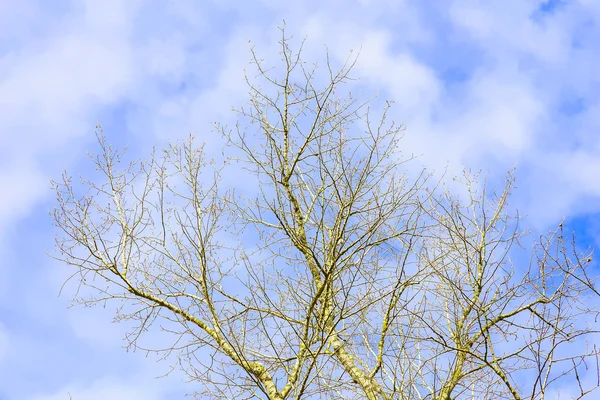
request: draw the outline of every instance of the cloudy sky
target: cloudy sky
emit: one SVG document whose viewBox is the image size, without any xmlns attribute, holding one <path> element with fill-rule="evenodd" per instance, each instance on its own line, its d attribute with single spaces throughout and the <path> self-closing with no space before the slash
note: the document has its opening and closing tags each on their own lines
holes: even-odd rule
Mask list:
<svg viewBox="0 0 600 400">
<path fill-rule="evenodd" d="M 45 255 L 52 249 L 54 232 L 47 214 L 54 204 L 49 181 L 67 168 L 76 175 L 90 169 L 86 152 L 95 150 L 94 126 L 99 122 L 110 141 L 142 153 L 153 145 L 194 132 L 216 150 L 218 139 L 209 126 L 211 121 L 232 122 L 231 106 L 243 104 L 247 96 L 242 74 L 249 61 L 249 39 L 266 59 L 276 58 L 277 28 L 285 20 L 290 34 L 307 38 L 307 56 L 319 59 L 326 44 L 335 60 L 344 59 L 352 48 L 362 52 L 354 73 L 365 91 L 396 102 L 393 119 L 406 125 L 405 150 L 420 155 L 420 162 L 429 169 L 459 171 L 463 166 L 487 170 L 492 181 L 517 165 L 517 187 L 512 205 L 528 216 L 528 224 L 539 232 L 557 225 L 564 218 L 585 244 L 594 245 L 600 237 L 600 73 L 600 1 L 594 0 L 370 0 L 350 1 L 212 0 L 0 0 L 0 281 L 0 400 L 67 400 L 69 391 L 76 399 L 177 399 L 192 388 L 183 386 L 177 372 L 165 379 L 153 378 L 168 372 L 168 363 L 157 363 L 145 354 L 125 352 L 122 326 L 111 323 L 112 309 L 68 308 L 68 297 L 57 294 L 69 271 Z"/>
</svg>

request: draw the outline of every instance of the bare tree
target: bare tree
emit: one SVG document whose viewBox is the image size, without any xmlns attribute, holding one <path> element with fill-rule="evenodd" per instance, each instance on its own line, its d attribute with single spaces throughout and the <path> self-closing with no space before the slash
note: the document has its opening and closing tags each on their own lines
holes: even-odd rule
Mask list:
<svg viewBox="0 0 600 400">
<path fill-rule="evenodd" d="M 123 152 L 113 150 L 99 130 L 100 154 L 92 158 L 103 179 L 86 180 L 75 186 L 67 174 L 55 186 L 58 204 L 52 215 L 59 230 L 56 257 L 75 268 L 73 278 L 82 286 L 74 301 L 84 304 L 120 300 L 116 320 L 129 320 L 134 328 L 126 338 L 129 346 L 140 346 L 139 337 L 157 323 L 173 336 L 173 345 L 161 351 L 174 357 L 200 389 L 196 394 L 201 398 L 330 399 L 544 399 L 565 385 L 571 385 L 571 394 L 580 399 L 599 386 L 596 340 L 595 318 L 600 310 L 589 254 L 578 254 L 573 242 L 564 236 L 562 227 L 537 241 L 528 264 L 512 261 L 521 237 L 518 218 L 508 215 L 507 203 L 513 182 L 510 174 L 501 193 L 486 193 L 486 184 L 465 173 L 463 195 L 454 195 L 422 174 L 409 174 L 404 164 L 412 159 L 399 152 L 403 129 L 388 120 L 389 102 L 374 122 L 368 104 L 343 91 L 356 58 L 350 58 L 337 70 L 327 57 L 324 70 L 302 62 L 301 51 L 293 52 L 283 30 L 280 54 L 283 68 L 271 70 L 252 50 L 252 62 L 258 76 L 247 80 L 250 96 L 248 105 L 237 110 L 241 122 L 233 129 L 216 125 L 228 141 L 227 149 L 239 162 L 217 166 L 191 138 L 122 168 Z M 247 179 L 255 179 L 257 189 L 254 195 L 221 188 L 221 175 L 241 165 Z"/>
</svg>

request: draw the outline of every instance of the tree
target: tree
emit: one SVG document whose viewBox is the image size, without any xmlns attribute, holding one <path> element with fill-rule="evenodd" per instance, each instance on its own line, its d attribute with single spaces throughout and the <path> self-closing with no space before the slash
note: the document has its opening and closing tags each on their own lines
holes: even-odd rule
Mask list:
<svg viewBox="0 0 600 400">
<path fill-rule="evenodd" d="M 210 160 L 193 138 L 121 168 L 123 152 L 113 150 L 99 130 L 100 154 L 92 158 L 103 179 L 87 180 L 76 186 L 67 174 L 56 184 L 57 205 L 52 215 L 59 232 L 55 257 L 74 267 L 73 278 L 83 287 L 74 300 L 85 305 L 121 300 L 116 319 L 132 321 L 132 332 L 125 338 L 130 346 L 138 346 L 140 336 L 157 323 L 173 336 L 173 346 L 159 351 L 172 354 L 192 380 L 200 384 L 200 398 L 333 399 L 543 399 L 562 385 L 571 385 L 571 394 L 580 399 L 598 387 L 598 350 L 589 340 L 598 339 L 594 319 L 600 310 L 590 254 L 580 254 L 561 226 L 533 245 L 530 262 L 513 264 L 514 252 L 524 234 L 506 206 L 514 182 L 510 173 L 501 192 L 488 194 L 485 183 L 468 173 L 461 181 L 464 193 L 454 194 L 425 174 L 409 174 L 400 147 L 403 129 L 388 120 L 389 102 L 375 121 L 368 103 L 342 91 L 357 58 L 350 58 L 337 70 L 327 56 L 324 70 L 303 62 L 282 29 L 281 50 L 282 69 L 270 70 L 252 49 L 251 56 L 258 78 L 248 80 L 250 103 L 237 111 L 241 120 L 234 129 L 216 125 L 228 141 L 229 160 L 221 166 Z M 221 175 L 241 166 L 247 179 L 255 179 L 258 189 L 254 196 L 222 188 Z"/>
</svg>

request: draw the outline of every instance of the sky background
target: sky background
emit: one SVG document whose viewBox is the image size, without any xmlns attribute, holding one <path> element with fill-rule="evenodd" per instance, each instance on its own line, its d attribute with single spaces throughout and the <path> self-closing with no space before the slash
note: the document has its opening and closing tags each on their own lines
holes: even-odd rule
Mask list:
<svg viewBox="0 0 600 400">
<path fill-rule="evenodd" d="M 111 323 L 113 309 L 69 307 L 68 296 L 57 295 L 70 270 L 48 258 L 46 251 L 52 251 L 54 232 L 48 212 L 55 205 L 49 182 L 66 168 L 76 175 L 91 170 L 86 153 L 95 150 L 94 126 L 100 122 L 110 142 L 129 146 L 133 154 L 143 155 L 150 147 L 194 133 L 213 151 L 220 151 L 220 138 L 211 130 L 210 121 L 234 122 L 231 106 L 244 104 L 248 97 L 242 74 L 249 61 L 249 38 L 264 59 L 276 61 L 278 27 L 285 19 L 289 34 L 307 38 L 306 58 L 322 61 L 326 44 L 335 62 L 344 59 L 352 48 L 362 52 L 353 75 L 360 79 L 361 91 L 395 101 L 393 119 L 406 125 L 405 152 L 419 154 L 419 162 L 430 170 L 457 172 L 465 167 L 487 171 L 491 181 L 498 180 L 511 168 L 517 166 L 517 187 L 511 205 L 528 218 L 526 223 L 537 233 L 554 227 L 565 217 L 568 230 L 575 231 L 583 247 L 600 245 L 600 73 L 600 1 L 464 0 L 261 1 L 123 0 L 0 0 L 0 400 L 67 400 L 69 391 L 76 400 L 114 399 L 175 400 L 195 388 L 183 384 L 177 371 L 164 380 L 153 378 L 167 372 L 169 363 L 156 363 L 152 355 L 124 351 L 122 338 L 126 327 Z"/>
</svg>

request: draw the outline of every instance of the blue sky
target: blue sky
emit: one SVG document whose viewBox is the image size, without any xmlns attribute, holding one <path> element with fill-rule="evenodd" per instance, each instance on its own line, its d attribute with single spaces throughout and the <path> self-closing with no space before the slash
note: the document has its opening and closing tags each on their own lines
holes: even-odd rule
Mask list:
<svg viewBox="0 0 600 400">
<path fill-rule="evenodd" d="M 430 170 L 458 172 L 464 167 L 486 170 L 492 183 L 517 165 L 517 187 L 511 205 L 527 216 L 529 227 L 540 232 L 557 225 L 564 217 L 586 246 L 600 244 L 600 74 L 595 72 L 600 61 L 600 2 L 596 0 L 549 1 L 517 0 L 490 1 L 464 0 L 261 1 L 125 0 L 0 0 L 0 267 L 0 400 L 68 400 L 68 391 L 77 399 L 176 399 L 194 388 L 183 385 L 176 371 L 168 379 L 152 379 L 168 371 L 168 363 L 155 363 L 152 355 L 126 352 L 122 347 L 123 326 L 111 323 L 112 308 L 68 308 L 68 295 L 57 296 L 69 270 L 45 255 L 53 248 L 53 230 L 47 212 L 54 206 L 49 180 L 58 177 L 65 167 L 75 174 L 90 172 L 86 152 L 94 150 L 94 126 L 100 121 L 110 142 L 129 146 L 133 154 L 142 154 L 152 146 L 196 132 L 210 151 L 220 151 L 220 140 L 211 130 L 210 121 L 232 122 L 231 106 L 243 104 L 247 96 L 242 74 L 249 61 L 248 38 L 265 58 L 275 57 L 279 26 L 285 18 L 290 34 L 307 37 L 306 56 L 321 61 L 326 43 L 334 60 L 343 60 L 351 49 L 362 49 L 354 75 L 360 78 L 360 91 L 396 101 L 393 119 L 406 125 L 405 151 L 421 155 L 418 161 Z"/>
</svg>

